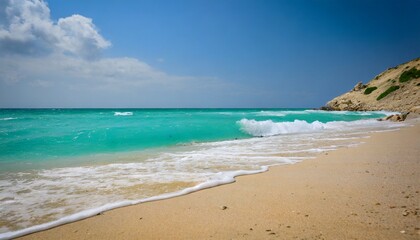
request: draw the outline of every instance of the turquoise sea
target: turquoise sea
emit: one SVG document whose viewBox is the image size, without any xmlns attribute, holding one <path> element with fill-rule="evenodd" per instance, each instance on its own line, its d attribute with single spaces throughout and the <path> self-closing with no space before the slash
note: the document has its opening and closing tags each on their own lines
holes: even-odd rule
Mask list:
<svg viewBox="0 0 420 240">
<path fill-rule="evenodd" d="M 93 215 L 105 210 L 156 199 L 166 198 L 233 181 L 235 176 L 265 171 L 270 165 L 291 164 L 314 157 L 320 153 L 343 147 L 350 147 L 360 144 L 369 132 L 388 130 L 404 126 L 396 123 L 382 122 L 374 120 L 391 113 L 383 112 L 329 112 L 306 109 L 1 109 L 0 117 L 0 238 L 8 238 L 47 228 Z"/>
</svg>

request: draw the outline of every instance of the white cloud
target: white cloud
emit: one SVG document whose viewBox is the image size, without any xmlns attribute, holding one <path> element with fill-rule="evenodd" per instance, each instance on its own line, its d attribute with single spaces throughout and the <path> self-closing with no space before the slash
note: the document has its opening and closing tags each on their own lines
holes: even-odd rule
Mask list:
<svg viewBox="0 0 420 240">
<path fill-rule="evenodd" d="M 110 42 L 105 40 L 98 32 L 95 26 L 92 21 L 92 19 L 84 17 L 80 15 L 72 15 L 74 16 L 59 19 L 57 26 L 58 26 L 61 31 L 61 40 L 56 44 L 59 48 L 72 53 L 82 56 L 89 57 L 89 56 L 98 54 L 100 50 L 104 49 L 110 46 Z M 86 56 L 85 53 L 89 54 Z"/>
<path fill-rule="evenodd" d="M 189 107 L 220 106 L 225 105 L 222 96 L 230 95 L 234 92 L 238 92 L 238 88 L 211 77 L 174 76 L 157 69 L 135 58 L 122 57 L 116 58 L 103 58 L 100 53 L 112 44 L 101 35 L 91 19 L 77 14 L 54 21 L 50 18 L 50 10 L 45 2 L 41 0 L 0 0 L 0 107 L 116 107 L 120 106 L 133 107 Z M 163 57 L 157 62 L 164 62 Z"/>
<path fill-rule="evenodd" d="M 37 85 L 33 79 L 42 79 L 43 86 L 49 86 L 55 82 L 69 81 L 65 85 L 87 84 L 98 83 L 103 87 L 111 85 L 115 88 L 119 87 L 138 86 L 149 84 L 162 84 L 166 86 L 174 82 L 188 79 L 188 77 L 180 77 L 172 76 L 153 68 L 149 65 L 134 58 L 101 58 L 100 54 L 102 50 L 110 46 L 110 42 L 100 35 L 93 23 L 92 19 L 76 14 L 69 17 L 61 18 L 55 23 L 51 18 L 47 3 L 41 0 L 5 0 L 0 3 L 0 40 L 0 52 L 7 53 L 0 56 L 0 81 L 9 84 L 20 82 Z"/>
<path fill-rule="evenodd" d="M 6 53 L 15 53 L 31 55 L 44 55 L 53 52 L 60 52 L 86 58 L 93 58 L 98 56 L 102 50 L 110 46 L 112 44 L 103 38 L 99 33 L 92 21 L 92 19 L 77 15 L 59 19 L 57 23 L 53 22 L 50 17 L 50 11 L 46 3 L 40 0 L 1 0 L 6 2 L 0 5 L 0 15 L 4 15 L 0 20 L 0 50 Z"/>
<path fill-rule="evenodd" d="M 166 88 L 170 87 L 181 88 L 186 81 L 190 85 L 194 85 L 193 81 L 199 78 L 173 76 L 153 68 L 148 64 L 137 59 L 125 57 L 117 58 L 104 58 L 98 57 L 101 51 L 110 46 L 110 42 L 104 39 L 96 29 L 92 19 L 76 14 L 65 18 L 61 18 L 55 23 L 50 17 L 50 10 L 45 2 L 41 0 L 7 0 L 0 5 L 0 12 L 5 12 L 4 17 L 0 19 L 0 49 L 5 49 L 8 54 L 7 56 L 0 56 L 0 81 L 10 84 L 18 82 L 35 84 L 33 79 L 42 79 L 43 86 L 49 86 L 55 82 L 67 81 L 66 85 L 86 85 L 94 83 L 115 88 L 131 86 L 159 85 Z M 214 81 L 201 77 L 200 83 Z"/>
</svg>

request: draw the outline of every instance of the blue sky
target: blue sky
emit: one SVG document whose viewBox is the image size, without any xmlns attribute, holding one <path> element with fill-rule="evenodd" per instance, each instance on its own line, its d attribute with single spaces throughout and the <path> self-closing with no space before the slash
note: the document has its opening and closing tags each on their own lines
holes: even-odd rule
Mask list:
<svg viewBox="0 0 420 240">
<path fill-rule="evenodd" d="M 199 1 L 114 1 L 59 0 L 41 1 L 5 0 L 0 5 L 0 107 L 319 107 L 334 97 L 349 90 L 359 81 L 367 82 L 381 71 L 420 56 L 420 1 L 238 1 L 219 0 Z M 20 22 L 13 22 L 17 15 Z"/>
</svg>

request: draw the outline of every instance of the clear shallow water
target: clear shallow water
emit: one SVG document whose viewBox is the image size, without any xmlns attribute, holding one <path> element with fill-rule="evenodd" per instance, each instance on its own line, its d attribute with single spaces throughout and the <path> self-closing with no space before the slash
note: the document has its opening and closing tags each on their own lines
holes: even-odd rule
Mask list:
<svg viewBox="0 0 420 240">
<path fill-rule="evenodd" d="M 333 150 L 340 147 L 354 146 L 361 143 L 369 131 L 389 130 L 403 125 L 387 122 L 379 122 L 374 119 L 385 116 L 385 112 L 328 112 L 300 109 L 44 109 L 40 110 L 0 110 L 0 238 L 13 236 L 15 230 L 31 231 L 85 217 L 110 208 L 137 203 L 156 196 L 167 197 L 169 193 L 181 194 L 203 188 L 233 181 L 233 176 L 264 171 L 268 165 L 290 164 L 314 157 L 321 152 Z"/>
</svg>

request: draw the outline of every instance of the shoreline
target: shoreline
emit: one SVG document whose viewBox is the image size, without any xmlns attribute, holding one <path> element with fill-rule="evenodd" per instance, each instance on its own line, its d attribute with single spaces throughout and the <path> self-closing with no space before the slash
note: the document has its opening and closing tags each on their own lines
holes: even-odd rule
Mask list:
<svg viewBox="0 0 420 240">
<path fill-rule="evenodd" d="M 237 177 L 235 184 L 228 184 L 192 193 L 178 197 L 110 210 L 100 215 L 64 225 L 48 230 L 27 235 L 22 238 L 29 239 L 55 239 L 64 237 L 70 239 L 91 238 L 161 238 L 165 239 L 206 238 L 270 238 L 274 237 L 291 238 L 288 234 L 293 233 L 300 238 L 322 236 L 329 238 L 337 238 L 342 233 L 333 227 L 334 231 L 330 231 L 330 227 L 320 235 L 315 235 L 321 227 L 314 226 L 308 228 L 308 224 L 296 223 L 297 218 L 309 223 L 319 218 L 331 218 L 331 214 L 320 213 L 319 210 L 327 210 L 323 206 L 331 197 L 327 192 L 330 186 L 330 191 L 341 192 L 330 183 L 323 187 L 310 187 L 312 181 L 319 182 L 319 178 L 326 180 L 324 176 L 319 176 L 323 172 L 313 171 L 321 167 L 325 170 L 334 170 L 334 174 L 327 173 L 338 178 L 334 180 L 342 180 L 342 176 L 337 176 L 337 172 L 348 171 L 338 159 L 342 158 L 347 159 L 355 154 L 365 155 L 363 149 L 370 145 L 377 150 L 387 150 L 392 155 L 393 149 L 383 147 L 384 141 L 380 136 L 388 135 L 406 141 L 407 138 L 413 140 L 412 144 L 398 146 L 419 154 L 419 142 L 416 138 L 419 132 L 420 124 L 416 122 L 414 127 L 406 127 L 397 131 L 370 134 L 372 138 L 366 139 L 366 143 L 354 148 L 339 149 L 311 160 L 307 160 L 298 164 L 270 167 L 269 171 L 263 174 L 249 175 Z M 408 204 L 404 204 L 408 215 L 400 219 L 395 216 L 385 222 L 395 219 L 399 221 L 414 218 L 418 225 L 411 223 L 406 226 L 407 230 L 392 231 L 395 227 L 380 228 L 381 224 L 377 222 L 375 227 L 375 221 L 366 222 L 360 221 L 358 228 L 358 235 L 353 233 L 348 236 L 367 237 L 360 227 L 365 228 L 378 233 L 367 238 L 379 238 L 418 237 L 417 229 L 419 224 L 418 206 L 412 206 L 408 211 Z M 382 215 L 376 209 L 386 207 L 384 203 L 378 201 L 373 203 L 373 210 L 367 210 L 364 214 L 360 213 L 360 206 L 355 208 L 352 194 L 360 202 L 356 191 L 344 196 L 340 194 L 332 195 L 332 199 L 331 206 L 350 201 L 340 208 L 351 210 L 347 217 L 342 217 L 342 211 L 336 210 L 341 219 L 352 218 L 364 220 L 372 218 L 376 214 Z M 411 188 L 414 192 L 405 199 L 416 201 L 420 198 L 418 193 L 420 176 L 418 171 L 414 174 Z M 403 170 L 419 169 L 419 159 L 414 159 L 411 167 Z M 388 207 L 388 212 L 394 209 L 402 210 L 396 204 Z M 374 160 L 365 160 L 362 165 L 375 164 Z M 297 181 L 292 181 L 282 175 L 297 177 Z M 379 196 L 383 190 L 374 188 L 375 194 Z M 352 232 L 352 228 L 347 226 L 345 232 Z M 312 176 L 317 178 L 308 179 L 308 170 Z M 315 207 L 310 212 L 306 205 Z M 350 169 L 349 175 L 358 175 Z M 294 199 L 300 207 L 289 201 Z M 370 170 L 365 170 L 364 174 L 370 175 Z M 395 193 L 401 195 L 401 189 Z M 297 235 L 299 229 L 304 231 Z M 378 141 L 383 143 L 378 147 Z M 318 224 L 324 221 L 314 221 Z M 306 181 L 307 185 L 301 185 Z M 362 180 L 357 184 L 363 184 Z M 307 198 L 314 200 L 309 202 Z M 361 207 L 367 207 L 367 203 Z M 384 234 L 378 232 L 389 232 Z"/>
<path fill-rule="evenodd" d="M 257 129 L 262 129 L 268 134 L 266 138 L 251 137 L 247 139 L 210 142 L 177 146 L 174 152 L 168 151 L 168 156 L 163 155 L 165 164 L 161 172 L 156 172 L 158 178 L 164 174 L 171 179 L 179 170 L 171 171 L 171 165 L 179 163 L 178 168 L 187 172 L 183 181 L 167 184 L 156 184 L 143 186 L 139 184 L 130 185 L 129 181 L 118 184 L 119 180 L 127 180 L 148 165 L 137 160 L 141 154 L 136 156 L 133 164 L 110 164 L 103 168 L 99 165 L 81 166 L 82 169 L 77 168 L 52 168 L 41 171 L 36 171 L 26 178 L 37 180 L 15 185 L 13 177 L 3 179 L 10 182 L 10 186 L 14 186 L 10 194 L 23 192 L 19 199 L 3 209 L 3 217 L 2 226 L 15 230 L 1 233 L 0 239 L 22 236 L 72 222 L 81 220 L 112 209 L 128 206 L 154 200 L 159 200 L 182 195 L 207 188 L 234 182 L 236 176 L 266 171 L 269 166 L 288 164 L 299 162 L 303 159 L 310 159 L 321 152 L 330 151 L 344 146 L 357 145 L 360 140 L 375 131 L 386 131 L 393 128 L 406 126 L 389 122 L 380 123 L 372 119 L 360 119 L 352 121 L 341 121 L 335 117 L 344 113 L 326 114 L 337 121 L 322 123 L 317 121 L 310 123 L 303 120 L 291 122 L 278 123 L 268 121 L 269 126 L 259 126 L 257 121 Z M 121 196 L 127 193 L 127 197 L 116 199 L 109 201 L 109 197 L 113 197 L 113 189 L 118 190 L 127 186 L 125 192 L 116 195 Z M 285 129 L 293 134 L 273 135 L 272 127 L 276 131 Z M 199 175 L 209 169 L 214 176 L 201 179 Z M 26 220 L 28 228 L 14 228 L 14 224 L 23 224 Z M 192 184 L 184 184 L 193 180 L 197 171 L 199 179 Z M 143 195 L 128 195 L 139 194 L 147 190 L 156 192 Z M 100 191 L 114 184 L 115 179 L 117 186 L 105 191 Z M 35 189 L 43 189 L 53 194 L 43 194 Z M 293 114 L 288 111 L 282 111 L 280 115 Z M 194 158 L 194 161 L 183 161 L 184 158 Z M 50 206 L 42 207 L 42 203 L 55 204 Z M 142 182 L 142 178 L 137 176 L 135 182 Z M 215 168 L 206 168 L 207 164 L 213 164 Z M 57 217 L 53 216 L 61 212 L 68 212 Z M 76 199 L 84 199 L 83 205 Z M 270 111 L 269 116 L 279 113 Z M 371 112 L 361 116 L 372 116 Z M 354 114 L 345 112 L 345 116 Z M 196 151 L 200 152 L 196 160 Z M 177 176 L 178 181 L 184 177 Z M 85 174 L 93 171 L 96 174 Z M 347 131 L 350 127 L 355 131 Z M 63 177 L 71 174 L 71 178 Z M 118 159 L 125 159 L 128 155 Z M 339 130 L 336 134 L 333 129 Z M 253 120 L 251 125 L 255 127 Z M 306 109 L 303 114 L 307 114 Z M 120 178 L 121 173 L 124 177 Z"/>
</svg>

